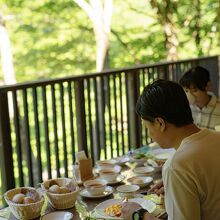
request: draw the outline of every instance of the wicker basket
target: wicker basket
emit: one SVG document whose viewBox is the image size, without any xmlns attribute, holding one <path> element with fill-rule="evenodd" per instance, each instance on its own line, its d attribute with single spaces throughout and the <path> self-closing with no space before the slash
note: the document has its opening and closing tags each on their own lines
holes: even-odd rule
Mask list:
<svg viewBox="0 0 220 220">
<path fill-rule="evenodd" d="M 68 209 L 74 207 L 75 205 L 76 200 L 78 192 L 79 192 L 79 188 L 80 187 L 76 186 L 76 190 L 69 193 L 62 194 L 58 194 L 52 193 L 48 191 L 50 183 L 50 181 L 55 180 L 58 184 L 60 186 L 65 186 L 72 182 L 72 179 L 66 178 L 58 178 L 56 179 L 51 179 L 46 181 L 41 184 L 41 186 L 45 191 L 47 198 L 51 206 L 56 209 Z"/>
<path fill-rule="evenodd" d="M 7 203 L 9 206 L 11 211 L 16 218 L 21 219 L 32 219 L 36 218 L 40 216 L 42 207 L 44 202 L 44 197 L 42 196 L 40 200 L 34 203 L 26 204 L 20 204 L 12 202 L 13 196 L 21 192 L 22 189 L 35 190 L 36 192 L 36 189 L 31 187 L 19 187 L 21 188 L 16 188 L 8 191 L 4 194 L 4 198 Z"/>
</svg>

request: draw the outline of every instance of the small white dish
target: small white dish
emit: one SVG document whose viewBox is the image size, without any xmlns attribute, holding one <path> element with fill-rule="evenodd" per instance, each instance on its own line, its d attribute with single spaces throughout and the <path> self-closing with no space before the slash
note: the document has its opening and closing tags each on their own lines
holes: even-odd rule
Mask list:
<svg viewBox="0 0 220 220">
<path fill-rule="evenodd" d="M 41 217 L 41 220 L 72 220 L 73 218 L 73 214 L 67 211 L 56 211 L 54 212 L 53 212 L 46 214 Z"/>
<path fill-rule="evenodd" d="M 128 156 L 120 156 L 122 157 L 115 158 L 117 162 L 118 165 L 124 165 L 125 163 L 130 161 L 130 157 Z"/>
<path fill-rule="evenodd" d="M 137 167 L 132 171 L 137 175 L 144 175 L 148 174 L 148 175 L 153 173 L 155 169 L 153 167 L 149 166 L 145 166 L 143 167 Z"/>
<path fill-rule="evenodd" d="M 108 196 L 112 194 L 114 190 L 113 189 L 111 186 L 106 186 L 106 187 L 103 193 L 94 195 L 95 194 L 91 194 L 87 189 L 82 189 L 84 190 L 80 191 L 80 195 L 83 197 L 88 198 L 103 198 Z"/>
<path fill-rule="evenodd" d="M 131 193 L 135 192 L 141 188 L 137 185 L 122 185 L 116 188 L 118 192 L 125 193 Z"/>
<path fill-rule="evenodd" d="M 107 185 L 108 184 L 109 185 L 113 185 L 117 184 L 121 182 L 125 179 L 125 176 L 121 174 L 119 174 L 116 179 L 112 181 L 108 181 Z"/>
<path fill-rule="evenodd" d="M 139 185 L 137 186 L 141 186 L 139 187 L 142 188 L 150 184 L 153 180 L 153 178 L 148 176 L 136 176 L 132 177 L 126 180 L 129 182 L 129 183 Z"/>
<path fill-rule="evenodd" d="M 150 165 L 151 166 L 155 169 L 155 172 L 161 172 L 162 170 L 162 165 L 159 166 L 156 161 L 155 161 L 152 159 L 148 159 L 147 162 L 144 163 L 144 167 L 145 165 L 146 167 Z"/>
</svg>

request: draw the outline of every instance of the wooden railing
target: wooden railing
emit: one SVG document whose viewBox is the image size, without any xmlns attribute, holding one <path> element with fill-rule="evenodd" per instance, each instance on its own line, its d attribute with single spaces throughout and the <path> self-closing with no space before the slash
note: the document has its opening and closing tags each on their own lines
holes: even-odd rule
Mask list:
<svg viewBox="0 0 220 220">
<path fill-rule="evenodd" d="M 75 153 L 83 149 L 94 161 L 99 159 L 115 157 L 128 152 L 133 147 L 138 147 L 149 143 L 150 141 L 145 130 L 135 112 L 135 105 L 138 97 L 144 86 L 158 78 L 168 79 L 178 81 L 184 71 L 192 66 L 201 65 L 205 67 L 210 71 L 213 84 L 213 90 L 218 95 L 219 78 L 218 61 L 218 56 L 174 62 L 163 63 L 152 65 L 145 65 L 127 69 L 114 70 L 98 73 L 55 79 L 24 83 L 0 87 L 0 155 L 2 192 L 14 187 L 26 185 L 33 186 L 45 179 L 54 177 L 67 176 L 71 176 L 72 165 L 75 160 Z"/>
</svg>

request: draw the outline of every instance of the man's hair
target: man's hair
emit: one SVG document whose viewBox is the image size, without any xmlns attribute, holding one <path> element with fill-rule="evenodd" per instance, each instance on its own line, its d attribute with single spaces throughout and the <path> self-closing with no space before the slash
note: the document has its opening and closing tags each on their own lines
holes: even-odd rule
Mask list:
<svg viewBox="0 0 220 220">
<path fill-rule="evenodd" d="M 159 79 L 151 84 L 147 85 L 141 95 L 138 99 L 136 106 L 136 112 L 142 119 L 154 122 L 156 117 L 161 117 L 166 121 L 173 124 L 178 127 L 182 126 L 187 125 L 193 122 L 192 115 L 188 100 L 184 91 L 182 87 L 177 83 L 171 81 L 163 80 Z"/>
<path fill-rule="evenodd" d="M 186 72 L 184 74 L 180 80 L 179 82 L 183 87 L 190 88 L 190 86 L 197 88 L 202 91 L 206 91 L 206 87 L 208 83 L 210 80 L 210 75 L 207 69 L 204 68 L 200 66 L 198 66 L 190 69 Z"/>
</svg>

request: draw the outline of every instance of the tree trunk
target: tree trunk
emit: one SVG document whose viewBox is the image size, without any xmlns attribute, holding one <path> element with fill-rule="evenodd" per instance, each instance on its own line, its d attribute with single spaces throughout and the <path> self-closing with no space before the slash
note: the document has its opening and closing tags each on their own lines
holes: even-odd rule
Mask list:
<svg viewBox="0 0 220 220">
<path fill-rule="evenodd" d="M 90 0 L 90 4 L 85 0 L 74 0 L 85 12 L 88 16 L 92 22 L 95 35 L 96 45 L 96 71 L 99 72 L 103 70 L 108 68 L 108 66 L 105 66 L 108 54 L 109 46 L 109 39 L 111 27 L 111 19 L 113 3 L 113 0 L 105 0 L 103 5 L 102 0 Z"/>
</svg>

